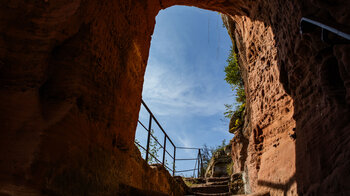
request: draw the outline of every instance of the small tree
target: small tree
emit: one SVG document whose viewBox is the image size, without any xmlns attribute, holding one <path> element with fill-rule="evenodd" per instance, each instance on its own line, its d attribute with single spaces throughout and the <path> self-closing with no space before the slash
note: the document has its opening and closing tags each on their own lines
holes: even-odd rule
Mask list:
<svg viewBox="0 0 350 196">
<path fill-rule="evenodd" d="M 205 144 L 204 144 L 202 149 L 201 150 L 203 165 L 203 167 L 201 171 L 200 170 L 200 175 L 201 177 L 203 173 L 204 175 L 209 165 L 209 163 L 213 155 L 220 150 L 224 149 L 224 148 L 226 145 L 226 140 L 224 139 L 221 144 L 215 147 L 209 147 Z"/>
<path fill-rule="evenodd" d="M 202 174 L 205 174 L 207 168 L 210 160 L 212 156 L 213 147 L 209 147 L 205 144 L 204 144 L 202 149 L 201 150 L 201 154 L 202 158 L 203 166 L 202 170 L 200 172 L 200 176 L 205 176 Z"/>
<path fill-rule="evenodd" d="M 234 46 L 232 46 L 230 50 L 230 54 L 227 60 L 228 64 L 225 68 L 226 77 L 225 78 L 226 82 L 230 85 L 232 89 L 235 93 L 236 101 L 236 105 L 235 109 L 233 104 L 225 104 L 225 109 L 227 110 L 223 113 L 225 117 L 230 119 L 230 128 L 228 132 L 233 133 L 241 127 L 243 126 L 244 122 L 245 107 L 246 99 L 244 86 L 244 82 L 242 76 L 242 75 L 238 62 L 238 56 L 237 51 L 236 51 Z"/>
<path fill-rule="evenodd" d="M 151 136 L 152 134 L 154 138 L 150 137 L 149 150 L 149 154 L 153 154 L 148 156 L 148 163 L 150 164 L 157 163 L 156 157 L 158 160 L 159 156 L 158 153 L 161 147 L 158 147 L 158 144 L 156 140 L 157 140 L 159 139 L 155 136 L 154 135 L 154 131 L 155 130 L 151 129 Z"/>
<path fill-rule="evenodd" d="M 159 139 L 155 136 L 154 135 L 154 131 L 155 130 L 151 129 L 151 135 L 153 135 L 153 137 L 150 137 L 149 150 L 148 163 L 150 164 L 157 163 L 156 157 L 158 160 L 159 156 L 158 153 L 161 147 L 158 147 L 156 140 L 158 140 Z M 142 157 L 146 156 L 145 155 L 145 153 L 143 149 L 142 149 L 137 145 L 136 145 L 141 153 Z M 139 141 L 135 138 L 135 142 L 140 145 L 141 145 Z M 166 164 L 167 165 L 168 165 L 167 161 Z"/>
</svg>

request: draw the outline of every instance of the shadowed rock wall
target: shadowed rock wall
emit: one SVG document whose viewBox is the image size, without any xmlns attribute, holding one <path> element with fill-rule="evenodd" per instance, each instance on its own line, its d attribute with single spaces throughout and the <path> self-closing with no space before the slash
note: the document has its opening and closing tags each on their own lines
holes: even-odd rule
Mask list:
<svg viewBox="0 0 350 196">
<path fill-rule="evenodd" d="M 155 18 L 160 6 L 141 1 L 77 1 L 35 1 L 31 2 L 13 1 L 4 1 L 0 3 L 1 32 L 0 43 L 0 120 L 1 124 L 0 141 L 0 192 L 16 195 L 45 193 L 63 195 L 96 195 L 115 194 L 131 187 L 148 190 L 170 192 L 171 186 L 166 180 L 166 173 L 156 171 L 148 167 L 135 150 L 134 137 L 140 104 L 143 79 L 151 37 L 155 23 Z"/>
<path fill-rule="evenodd" d="M 231 33 L 235 34 L 245 75 L 246 89 L 248 96 L 249 130 L 244 134 L 249 140 L 246 165 L 251 191 L 269 190 L 273 193 L 287 192 L 296 195 L 296 182 L 299 193 L 307 194 L 334 193 L 345 193 L 349 180 L 349 120 L 350 88 L 349 45 L 332 46 L 322 43 L 317 33 L 301 37 L 298 31 L 298 22 L 303 15 L 312 15 L 345 25 L 349 23 L 349 2 L 345 1 L 252 1 L 228 0 L 204 1 L 200 0 L 96 1 L 91 0 L 22 2 L 10 0 L 0 3 L 0 180 L 0 193 L 12 195 L 34 194 L 80 195 L 93 194 L 127 194 L 126 190 L 141 189 L 171 193 L 173 186 L 162 175 L 146 166 L 136 151 L 133 143 L 141 97 L 143 78 L 148 56 L 151 38 L 155 23 L 155 17 L 160 10 L 173 5 L 190 5 L 221 12 L 229 16 L 232 26 Z M 295 141 L 289 136 L 295 133 L 297 137 Z"/>
</svg>

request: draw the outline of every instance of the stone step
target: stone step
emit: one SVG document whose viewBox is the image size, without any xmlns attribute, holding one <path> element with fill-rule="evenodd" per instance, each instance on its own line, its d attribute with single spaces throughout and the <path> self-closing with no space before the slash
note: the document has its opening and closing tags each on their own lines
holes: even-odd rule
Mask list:
<svg viewBox="0 0 350 196">
<path fill-rule="evenodd" d="M 229 188 L 227 184 L 225 185 L 203 185 L 191 187 L 192 192 L 197 193 L 227 193 L 229 192 Z"/>
<path fill-rule="evenodd" d="M 208 182 L 212 182 L 225 181 L 229 181 L 230 177 L 210 177 L 212 178 L 207 178 L 206 181 Z"/>
<path fill-rule="evenodd" d="M 196 193 L 193 195 L 198 196 L 231 196 L 232 194 L 228 192 L 226 193 Z"/>
<path fill-rule="evenodd" d="M 228 179 L 227 181 L 221 181 L 209 182 L 205 184 L 209 185 L 228 185 L 229 183 Z"/>
<path fill-rule="evenodd" d="M 186 177 L 188 178 L 184 178 L 184 180 L 191 183 L 192 184 L 205 184 L 206 182 L 205 178 L 198 178 Z"/>
</svg>

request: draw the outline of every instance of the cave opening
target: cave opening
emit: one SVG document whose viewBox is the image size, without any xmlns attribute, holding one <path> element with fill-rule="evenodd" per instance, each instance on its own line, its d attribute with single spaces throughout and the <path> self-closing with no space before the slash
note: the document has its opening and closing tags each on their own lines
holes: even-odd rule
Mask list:
<svg viewBox="0 0 350 196">
<path fill-rule="evenodd" d="M 270 195 L 343 195 L 348 193 L 349 187 L 349 104 L 349 46 L 324 44 L 318 34 L 299 35 L 300 18 L 312 16 L 318 19 L 328 19 L 333 24 L 348 26 L 350 1 L 290 1 L 280 0 L 262 1 L 223 0 L 209 1 L 196 0 L 98 1 L 63 0 L 59 1 L 1 1 L 0 6 L 1 14 L 0 49 L 0 195 L 137 195 L 141 193 L 151 195 L 156 192 L 171 194 L 178 190 L 168 174 L 146 164 L 135 148 L 134 141 L 141 101 L 144 78 L 156 16 L 160 10 L 176 5 L 186 5 L 220 12 L 227 15 L 227 21 L 230 36 L 235 37 L 241 63 L 245 69 L 243 76 L 247 85 L 246 92 L 249 97 L 246 131 L 236 134 L 234 146 L 236 164 L 251 192 L 267 191 Z M 173 83 L 182 86 L 179 75 Z M 196 104 L 207 98 L 204 93 Z M 201 73 L 196 70 L 191 70 L 194 74 Z M 171 88 L 167 94 L 175 93 Z"/>
<path fill-rule="evenodd" d="M 225 81 L 225 74 L 224 70 L 230 52 L 231 40 L 223 23 L 220 13 L 187 6 L 173 6 L 159 12 L 156 18 L 156 24 L 152 38 L 150 50 L 144 81 L 142 97 L 162 125 L 164 129 L 176 146 L 201 148 L 205 145 L 211 147 L 220 146 L 224 139 L 227 145 L 233 135 L 228 132 L 229 119 L 224 117 L 225 108 L 223 104 L 231 104 L 235 102 L 234 93 L 230 87 Z M 149 116 L 142 104 L 138 118 L 142 123 L 137 126 L 135 138 L 143 147 L 147 146 L 147 131 L 143 130 L 142 125 L 148 125 Z M 189 150 L 176 150 L 176 158 L 196 157 L 197 151 Z M 191 168 L 197 163 L 193 162 L 180 161 L 176 164 L 177 170 L 185 170 Z M 153 132 L 159 143 L 164 144 L 164 136 L 159 127 L 154 126 Z M 163 156 L 160 144 L 154 143 L 159 159 Z M 172 168 L 172 157 L 165 152 L 167 164 Z M 177 175 L 192 176 L 192 171 L 177 174 Z M 169 152 L 173 152 L 173 147 L 167 144 L 166 148 Z M 139 148 L 144 159 L 146 149 Z"/>
</svg>

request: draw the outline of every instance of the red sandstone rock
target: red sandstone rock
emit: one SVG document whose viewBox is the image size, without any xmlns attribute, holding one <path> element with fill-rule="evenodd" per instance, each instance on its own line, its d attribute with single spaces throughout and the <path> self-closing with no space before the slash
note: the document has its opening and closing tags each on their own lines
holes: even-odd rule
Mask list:
<svg viewBox="0 0 350 196">
<path fill-rule="evenodd" d="M 290 1 L 278 0 L 266 1 L 218 0 L 208 1 L 196 0 L 100 1 L 64 0 L 60 1 L 0 1 L 0 193 L 13 195 L 38 194 L 45 193 L 63 195 L 105 194 L 121 193 L 126 194 L 123 190 L 141 189 L 171 193 L 169 182 L 159 187 L 157 172 L 147 167 L 138 154 L 134 152 L 134 137 L 140 103 L 143 80 L 156 15 L 159 10 L 174 5 L 189 5 L 221 12 L 227 15 L 232 25 L 229 29 L 236 39 L 244 74 L 248 103 L 249 126 L 243 134 L 248 140 L 246 167 L 251 191 L 269 191 L 274 195 L 279 195 L 283 192 L 293 195 L 297 194 L 310 195 L 346 194 L 349 186 L 350 128 L 349 100 L 350 90 L 349 45 L 332 46 L 321 42 L 319 33 L 301 36 L 299 32 L 299 21 L 301 17 L 310 15 L 348 26 L 350 20 L 349 1 Z"/>
</svg>

